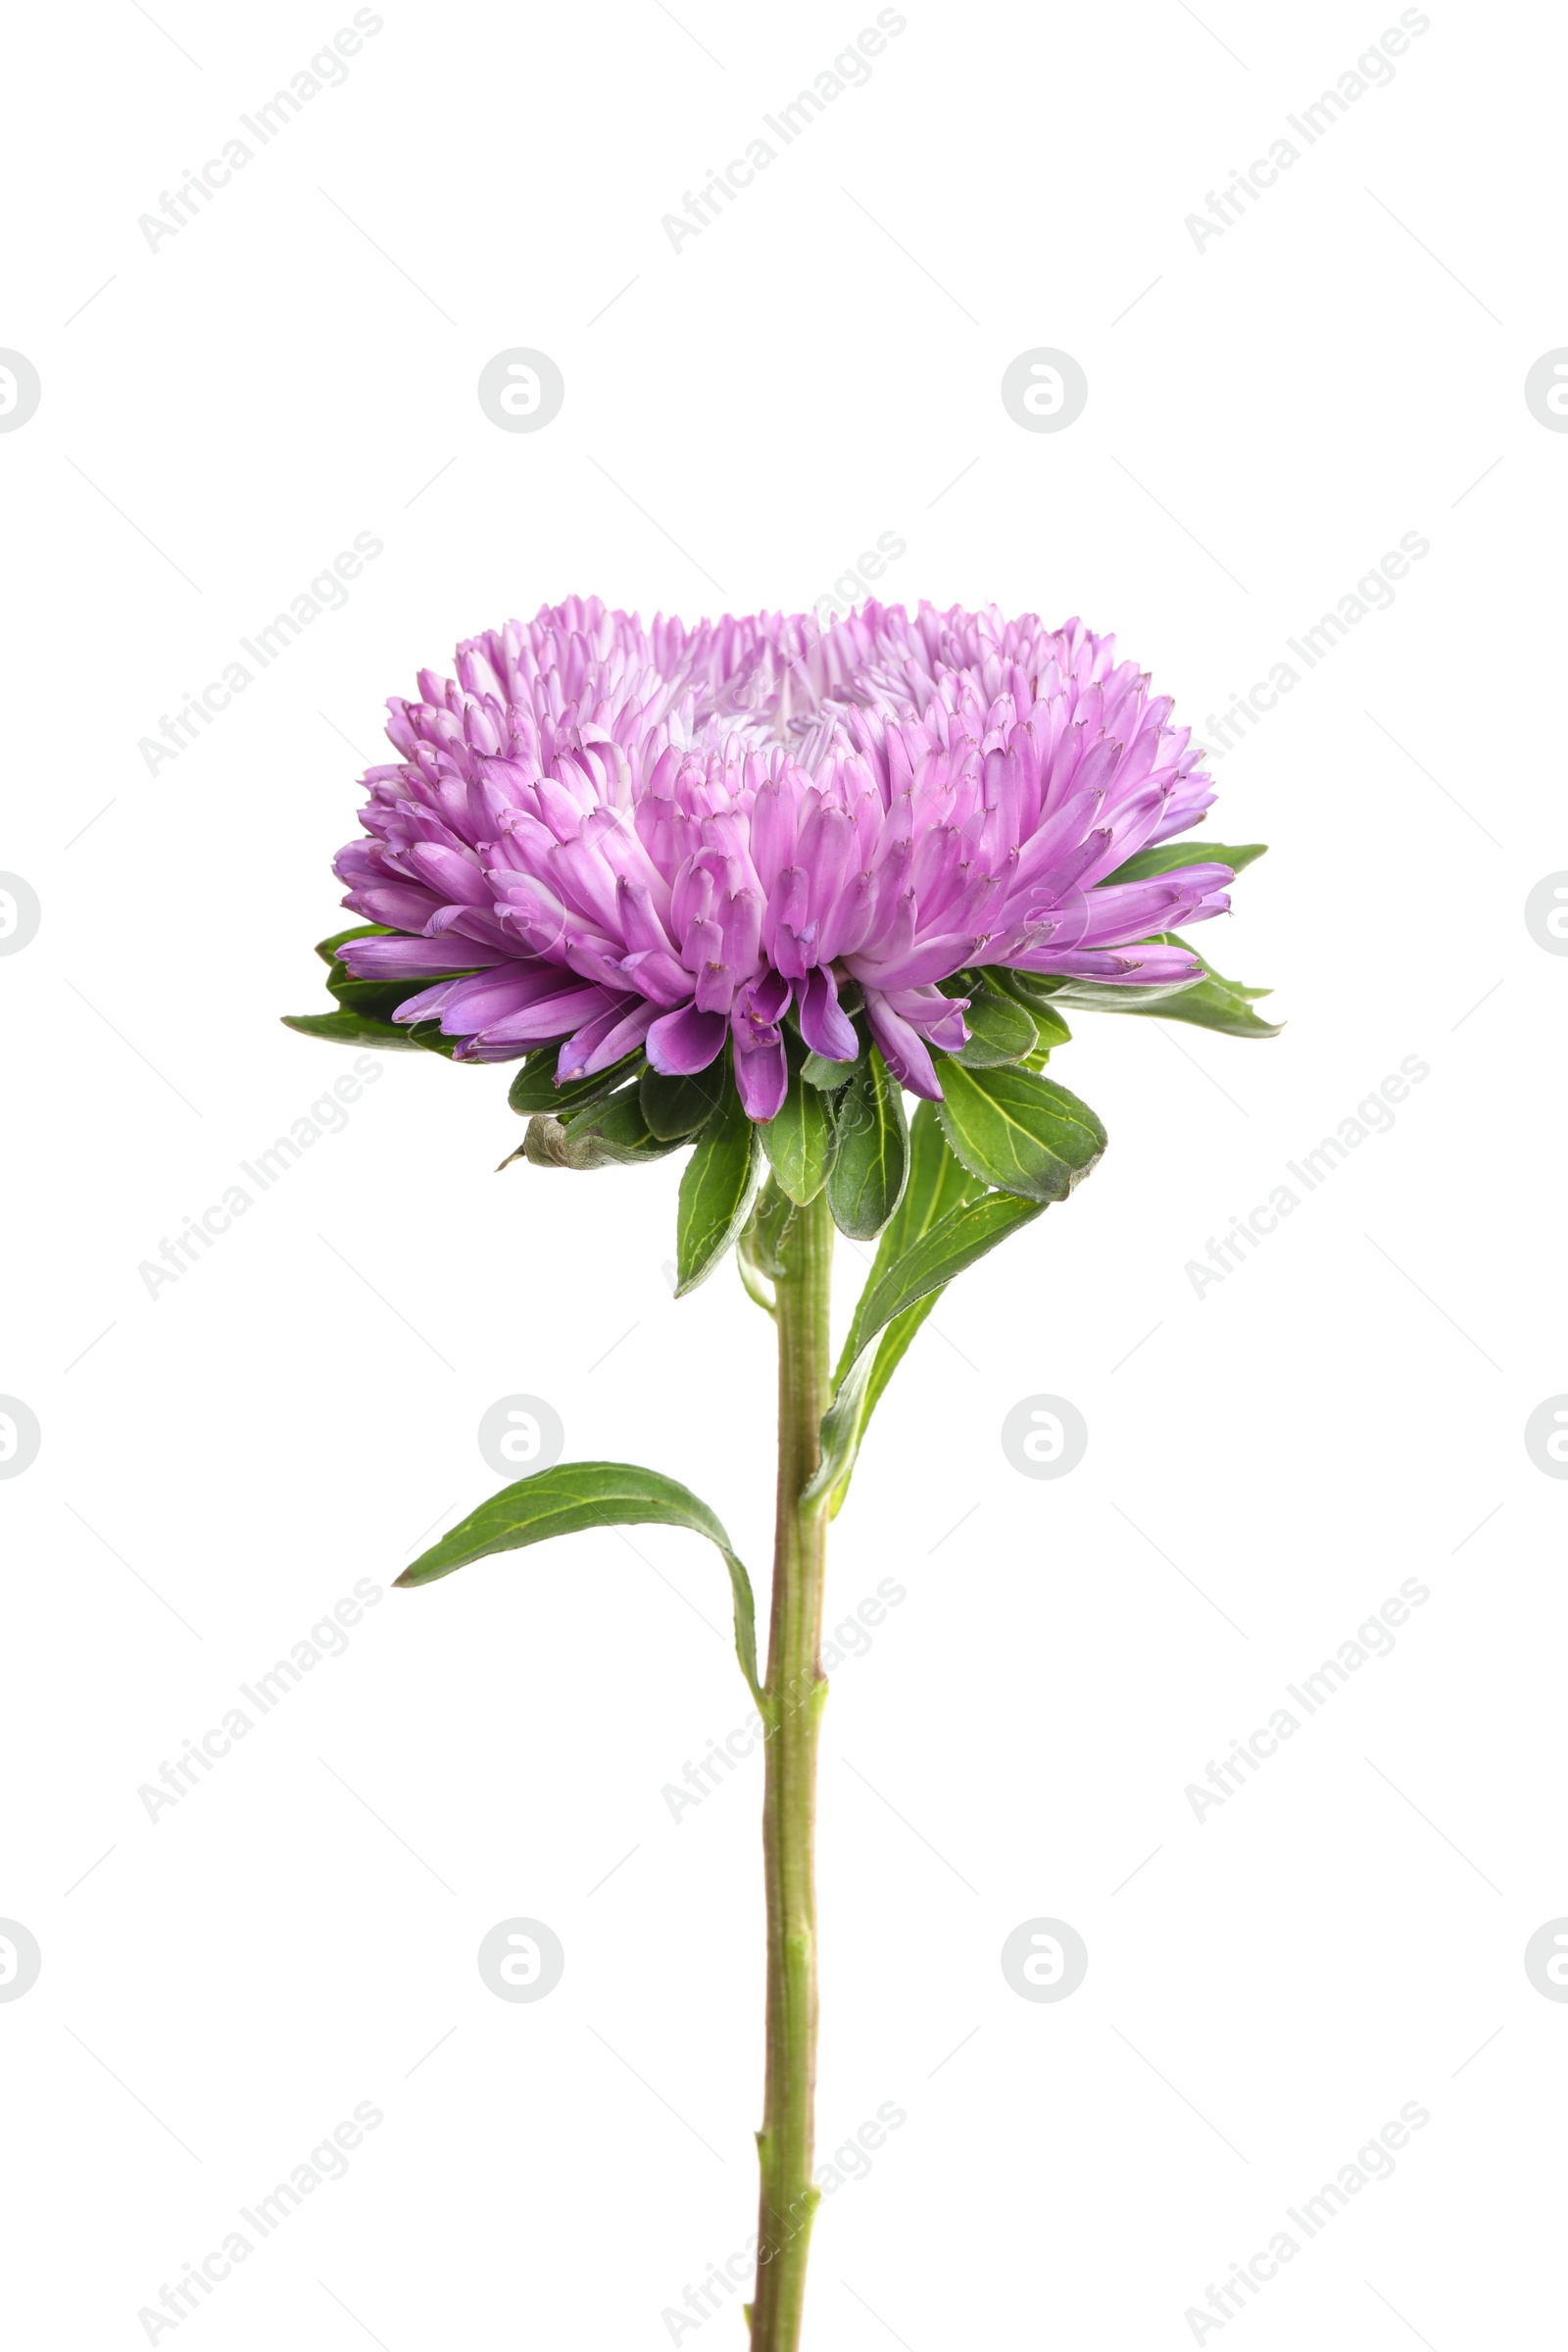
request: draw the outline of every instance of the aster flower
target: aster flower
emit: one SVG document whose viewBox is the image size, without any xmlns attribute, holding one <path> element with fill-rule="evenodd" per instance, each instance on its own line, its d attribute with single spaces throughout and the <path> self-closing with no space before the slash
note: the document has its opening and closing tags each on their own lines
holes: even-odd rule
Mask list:
<svg viewBox="0 0 1568 2352">
<path fill-rule="evenodd" d="M 396 1578 L 406 1589 L 560 1535 L 647 1522 L 694 1531 L 718 1548 L 732 1587 L 737 1653 L 762 1726 L 767 1936 L 766 2057 L 751 2352 L 799 2352 L 815 2186 L 812 2134 L 817 1991 L 813 1839 L 826 1540 L 877 1401 L 946 1284 L 1071 1194 L 1106 1149 L 1103 1126 L 1044 1068 L 1069 1036 L 1064 1005 L 1188 1020 L 1238 1037 L 1271 1036 L 1250 990 L 1223 979 L 1176 931 L 1226 910 L 1230 883 L 1261 851 L 1184 842 L 1213 800 L 1196 749 L 1145 676 L 1080 623 L 870 605 L 825 630 L 802 615 L 642 622 L 577 600 L 460 646 L 456 680 L 421 671 L 418 701 L 390 703 L 394 761 L 368 769 L 362 835 L 335 862 L 360 927 L 320 944 L 336 1009 L 290 1023 L 323 1039 L 434 1049 L 475 1064 L 522 1059 L 508 1101 L 531 1119 L 519 1157 L 538 1165 L 589 1169 L 689 1150 L 677 1208 L 676 1296 L 696 1288 L 733 1246 L 747 1290 L 776 1321 L 781 1404 L 768 1657 L 760 1666 L 751 1582 L 719 1520 L 686 1486 L 641 1465 L 557 1462 L 489 1496 Z M 835 1230 L 880 1245 L 830 1378 L 830 1278 Z"/>
<path fill-rule="evenodd" d="M 391 700 L 388 734 L 399 760 L 368 770 L 363 838 L 338 855 L 346 906 L 386 934 L 344 941 L 341 962 L 357 980 L 416 984 L 392 1015 L 404 1027 L 435 1021 L 459 1060 L 505 1060 L 556 1044 L 558 1084 L 595 1075 L 641 1049 L 656 1072 L 687 1077 L 731 1052 L 740 1101 L 753 1121 L 773 1120 L 788 1089 L 785 1020 L 824 1062 L 853 1063 L 862 1050 L 851 1014 L 859 1010 L 889 1071 L 914 1095 L 942 1098 L 936 1054 L 960 1053 L 971 1036 L 956 975 L 984 966 L 1054 982 L 1169 993 L 1204 979 L 1202 960 L 1162 935 L 1225 910 L 1233 867 L 1200 852 L 1129 879 L 1128 863 L 1197 823 L 1214 798 L 1188 737 L 1144 674 L 1075 619 L 1052 631 L 1035 618 L 870 606 L 824 630 L 801 615 L 651 624 L 577 599 L 459 646 L 454 680 L 420 672 L 418 701 Z"/>
</svg>

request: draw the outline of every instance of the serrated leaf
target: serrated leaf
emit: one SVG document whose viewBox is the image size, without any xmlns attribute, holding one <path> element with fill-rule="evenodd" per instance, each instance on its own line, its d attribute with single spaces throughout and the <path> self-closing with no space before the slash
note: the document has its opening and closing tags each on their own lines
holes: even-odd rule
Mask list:
<svg viewBox="0 0 1568 2352">
<path fill-rule="evenodd" d="M 508 1099 L 511 1108 L 521 1116 L 544 1111 L 564 1120 L 571 1112 L 609 1097 L 632 1075 L 643 1058 L 640 1049 L 603 1071 L 559 1085 L 554 1081 L 561 1046 L 552 1045 L 530 1053 L 511 1083 Z"/>
<path fill-rule="evenodd" d="M 437 1022 L 420 1022 L 411 1027 L 399 1026 L 347 1007 L 329 1013 L 281 1017 L 283 1025 L 303 1035 L 344 1045 L 366 1045 L 380 1051 L 401 1051 L 434 1053 L 450 1059 L 460 1040 L 441 1037 Z"/>
<path fill-rule="evenodd" d="M 681 1180 L 677 1212 L 677 1298 L 685 1296 L 705 1281 L 744 1228 L 761 1172 L 763 1156 L 757 1130 L 741 1102 L 725 1057 L 725 1092 L 698 1140 Z"/>
<path fill-rule="evenodd" d="M 1077 1098 L 1042 1075 L 1012 1067 L 971 1071 L 948 1062 L 943 1067 L 944 1100 L 936 1109 L 954 1153 L 972 1174 L 1007 1193 L 1045 1204 L 1063 1200 L 1100 1159 L 1106 1146 L 1105 1132 L 1097 1115 Z"/>
<path fill-rule="evenodd" d="M 604 1527 L 651 1523 L 683 1527 L 706 1537 L 723 1556 L 732 1586 L 737 1655 L 753 1694 L 760 1697 L 756 1651 L 755 1608 L 749 1577 L 717 1517 L 687 1488 L 658 1472 L 627 1464 L 588 1462 L 556 1465 L 512 1485 L 483 1503 L 395 1579 L 397 1588 L 422 1587 L 478 1558 L 528 1546 L 558 1536 Z"/>
<path fill-rule="evenodd" d="M 970 993 L 964 1020 L 971 1033 L 968 1042 L 951 1057 L 966 1067 L 993 1067 L 1018 1062 L 1037 1050 L 1041 1042 L 1037 1023 L 1030 1010 L 1018 999 L 982 984 Z"/>
<path fill-rule="evenodd" d="M 702 1128 L 723 1097 L 727 1056 L 723 1056 L 704 1070 L 681 1076 L 666 1075 L 645 1065 L 640 1082 L 643 1113 L 654 1136 L 672 1141 L 688 1138 Z"/>
<path fill-rule="evenodd" d="M 893 1215 L 904 1193 L 908 1171 L 908 1136 L 901 1090 L 876 1049 L 871 1050 L 831 1104 L 837 1149 L 825 1187 L 835 1225 L 852 1240 L 876 1239 Z"/>
<path fill-rule="evenodd" d="M 804 1493 L 806 1499 L 832 1493 L 846 1480 L 862 1421 L 865 1393 L 881 1333 L 1044 1210 L 1046 1203 L 999 1192 L 988 1192 L 979 1199 L 949 1211 L 868 1287 L 857 1309 L 854 1328 L 855 1353 L 848 1359 L 821 1426 L 819 1464 Z"/>
<path fill-rule="evenodd" d="M 952 1154 L 931 1102 L 921 1102 L 909 1126 L 909 1175 L 900 1206 L 883 1234 L 861 1300 L 872 1298 L 888 1271 L 949 1211 L 977 1197 L 984 1188 Z M 830 1513 L 835 1516 L 847 1491 L 855 1456 L 878 1399 L 920 1327 L 942 1295 L 939 1287 L 896 1316 L 882 1333 L 866 1377 L 858 1415 L 833 1494 Z M 834 1386 L 841 1385 L 860 1348 L 862 1328 L 858 1308 L 840 1357 Z"/>
<path fill-rule="evenodd" d="M 1267 844 L 1229 846 L 1189 837 L 1141 851 L 1096 886 L 1106 887 L 1156 878 L 1164 874 L 1198 865 L 1215 863 L 1225 865 L 1238 874 L 1267 852 Z"/>
<path fill-rule="evenodd" d="M 807 1204 L 822 1190 L 837 1152 L 836 1134 L 823 1092 L 804 1081 L 802 1065 L 805 1056 L 786 1031 L 791 1072 L 785 1100 L 774 1119 L 761 1128 L 761 1140 L 777 1185 L 797 1204 Z"/>
</svg>

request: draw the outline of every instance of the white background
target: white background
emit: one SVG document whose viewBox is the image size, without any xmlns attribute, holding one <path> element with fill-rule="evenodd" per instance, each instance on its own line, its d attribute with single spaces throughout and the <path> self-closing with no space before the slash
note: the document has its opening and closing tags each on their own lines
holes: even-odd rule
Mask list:
<svg viewBox="0 0 1568 2352">
<path fill-rule="evenodd" d="M 1427 32 L 1237 223 L 1199 249 L 1184 223 L 1398 18 L 1370 4 L 974 10 L 914 1 L 872 71 L 678 254 L 660 221 L 874 19 L 849 5 L 445 9 L 394 0 L 348 72 L 156 251 L 138 227 L 352 13 L 102 4 L 12 22 L 1 338 L 40 370 L 39 412 L 1 443 L 7 674 L 3 865 L 37 890 L 43 926 L 0 970 L 10 1064 L 2 1389 L 38 1415 L 39 1458 L 2 1485 L 6 1815 L 0 1908 L 39 1938 L 40 1981 L 0 2014 L 10 2336 L 31 2347 L 144 2343 L 137 2316 L 364 2100 L 385 2118 L 351 2160 L 161 2344 L 663 2346 L 682 2294 L 753 2230 L 762 1980 L 757 1761 L 676 1823 L 661 1789 L 747 1716 L 713 1555 L 672 1531 L 586 1538 L 377 1601 L 349 1641 L 156 1823 L 137 1793 L 364 1578 L 383 1589 L 425 1538 L 497 1485 L 474 1442 L 483 1409 L 515 1391 L 555 1404 L 571 1453 L 646 1460 L 695 1486 L 764 1580 L 770 1524 L 771 1336 L 728 1268 L 678 1305 L 665 1280 L 680 1161 L 582 1178 L 511 1167 L 507 1074 L 390 1056 L 349 1118 L 156 1298 L 137 1271 L 349 1066 L 275 1019 L 324 1004 L 311 942 L 343 923 L 331 875 L 385 699 L 469 633 L 576 591 L 649 612 L 808 605 L 885 532 L 907 543 L 879 588 L 1112 628 L 1200 731 L 1408 532 L 1431 551 L 1215 771 L 1217 837 L 1273 844 L 1202 944 L 1289 1022 L 1272 1045 L 1084 1015 L 1053 1069 L 1104 1116 L 1112 1146 L 1092 1183 L 951 1292 L 886 1398 L 833 1541 L 830 1621 L 893 1576 L 907 1595 L 833 1681 L 821 1794 L 824 2157 L 887 2101 L 908 2119 L 817 2222 L 809 2346 L 1187 2345 L 1189 2310 L 1411 2100 L 1431 2122 L 1211 2342 L 1437 2350 L 1537 2341 L 1557 2305 L 1564 2011 L 1526 1981 L 1525 1939 L 1563 1911 L 1561 1487 L 1525 1455 L 1525 1416 L 1560 1389 L 1560 961 L 1526 933 L 1525 895 L 1562 865 L 1562 477 L 1568 444 L 1526 410 L 1526 369 L 1561 343 L 1560 23 L 1539 11 L 1433 6 Z M 351 591 L 176 759 L 150 772 L 137 746 L 363 531 L 384 547 Z M 1431 1598 L 1253 1780 L 1200 1823 L 1184 1791 L 1412 1576 Z M 1199 1298 L 1185 1268 L 1411 1054 L 1431 1075 L 1243 1266 Z M 517 1913 L 554 1926 L 567 1970 L 545 2002 L 498 2002 L 474 1967 L 482 1933 Z M 1080 1405 L 1090 1450 L 1064 1481 L 1024 1480 L 1001 1453 L 1003 1415 L 1041 1391 Z M 483 363 L 519 344 L 559 362 L 567 398 L 544 432 L 498 432 L 474 397 Z M 1001 1975 L 1003 1937 L 1038 1914 L 1073 1923 L 1091 1966 L 1070 2001 L 1026 2004 Z M 1080 360 L 1090 404 L 1065 433 L 1020 431 L 998 395 L 1004 367 L 1037 345 Z M 677 2340 L 739 2344 L 736 2310 Z"/>
</svg>

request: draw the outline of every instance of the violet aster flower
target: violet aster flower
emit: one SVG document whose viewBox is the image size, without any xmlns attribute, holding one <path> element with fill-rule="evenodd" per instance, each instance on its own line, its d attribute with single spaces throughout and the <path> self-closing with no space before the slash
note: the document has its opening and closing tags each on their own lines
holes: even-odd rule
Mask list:
<svg viewBox="0 0 1568 2352">
<path fill-rule="evenodd" d="M 656 1072 L 688 1076 L 731 1049 L 740 1099 L 753 1121 L 771 1121 L 787 1094 L 786 1015 L 810 1051 L 829 1061 L 855 1061 L 858 1009 L 891 1073 L 915 1095 L 943 1098 L 934 1054 L 961 1051 L 970 1036 L 954 976 L 981 965 L 1080 983 L 1172 989 L 1203 978 L 1198 956 L 1155 936 L 1226 909 L 1232 867 L 1195 855 L 1146 878 L 1117 881 L 1118 868 L 1196 823 L 1214 798 L 1166 698 L 1075 618 L 1054 632 L 1035 618 L 870 606 L 824 630 L 801 615 L 654 624 L 578 599 L 460 645 L 456 681 L 421 671 L 418 702 L 391 700 L 388 733 L 399 760 L 368 770 L 365 835 L 336 859 L 349 907 L 391 934 L 345 942 L 341 961 L 359 980 L 420 983 L 393 1014 L 404 1025 L 436 1020 L 461 1060 L 505 1060 L 560 1041 L 559 1081 L 593 1075 L 642 1047 Z"/>
<path fill-rule="evenodd" d="M 1238 1038 L 1272 1036 L 1250 988 L 1222 979 L 1174 931 L 1226 908 L 1228 884 L 1262 849 L 1182 846 L 1213 798 L 1189 738 L 1144 676 L 1079 623 L 871 606 L 825 630 L 800 615 L 642 623 L 576 601 L 459 647 L 456 681 L 421 672 L 418 701 L 391 703 L 395 762 L 368 770 L 364 836 L 336 860 L 350 906 L 369 925 L 319 944 L 335 1009 L 289 1019 L 302 1033 L 352 1045 L 428 1047 L 479 1063 L 526 1056 L 507 1099 L 530 1124 L 510 1164 L 589 1170 L 683 1153 L 670 1273 L 683 1298 L 733 1250 L 744 1287 L 774 1321 L 779 1405 L 774 1565 L 764 1667 L 750 1575 L 710 1506 L 666 1473 L 619 1460 L 553 1461 L 485 1498 L 396 1577 L 405 1590 L 561 1536 L 644 1524 L 688 1529 L 716 1547 L 729 1577 L 738 1658 L 761 1727 L 767 1939 L 765 2057 L 750 2352 L 800 2352 L 816 2182 L 813 2132 L 817 2001 L 814 1837 L 826 1541 L 880 1397 L 946 1285 L 1072 1196 L 1107 1148 L 1102 1122 L 1045 1066 L 1071 1036 L 1060 1010 L 1076 1004 L 1184 1019 Z M 831 1273 L 836 1232 L 878 1247 L 831 1374 Z M 927 1097 L 907 1119 L 903 1090 Z"/>
</svg>

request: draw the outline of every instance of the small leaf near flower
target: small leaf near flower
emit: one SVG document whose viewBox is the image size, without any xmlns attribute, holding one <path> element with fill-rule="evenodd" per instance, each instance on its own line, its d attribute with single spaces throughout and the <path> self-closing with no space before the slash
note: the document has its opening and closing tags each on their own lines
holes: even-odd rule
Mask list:
<svg viewBox="0 0 1568 2352">
<path fill-rule="evenodd" d="M 334 1012 L 297 1016 L 280 1016 L 284 1025 L 300 1034 L 338 1044 L 368 1046 L 379 1051 L 434 1053 L 451 1060 L 459 1040 L 442 1038 L 437 1022 L 427 1022 L 406 1027 L 342 1006 Z"/>
<path fill-rule="evenodd" d="M 1020 1062 L 1039 1048 L 1040 1036 L 1036 1021 L 1021 1003 L 981 983 L 968 992 L 968 1006 L 963 1018 L 970 1032 L 969 1041 L 951 1057 L 969 1068 L 989 1067 Z"/>
<path fill-rule="evenodd" d="M 1077 1098 L 1045 1077 L 1015 1067 L 970 1071 L 950 1062 L 944 1065 L 945 1099 L 936 1109 L 953 1152 L 971 1172 L 999 1189 L 1043 1203 L 1062 1200 L 1099 1160 L 1106 1147 L 1106 1134 L 1097 1115 Z"/>
<path fill-rule="evenodd" d="M 990 1191 L 977 1200 L 949 1211 L 866 1290 L 858 1308 L 855 1327 L 858 1352 L 847 1363 L 821 1426 L 821 1451 L 818 1466 L 804 1492 L 806 1499 L 836 1492 L 846 1480 L 862 1421 L 865 1388 L 873 1366 L 876 1342 L 881 1332 L 1041 1212 L 1047 1203 Z"/>
<path fill-rule="evenodd" d="M 512 1081 L 508 1099 L 511 1109 L 522 1116 L 542 1111 L 560 1117 L 609 1097 L 636 1071 L 643 1057 L 639 1052 L 595 1074 L 558 1085 L 555 1076 L 561 1047 L 553 1045 L 530 1054 Z"/>
<path fill-rule="evenodd" d="M 1284 1024 L 1271 1024 L 1250 1008 L 1255 1001 L 1272 993 L 1269 989 L 1251 988 L 1222 978 L 1190 943 L 1173 933 L 1165 935 L 1168 944 L 1186 949 L 1204 964 L 1205 977 L 1170 999 L 1153 1005 L 1131 1005 L 1124 1009 L 1188 1023 L 1238 1038 L 1264 1039 L 1279 1036 Z M 1111 1004 L 1102 1009 L 1121 1010 L 1121 1005 Z"/>
<path fill-rule="evenodd" d="M 774 1119 L 761 1128 L 761 1140 L 777 1184 L 793 1202 L 808 1203 L 823 1189 L 837 1151 L 837 1135 L 822 1091 L 805 1082 L 802 1066 L 806 1054 L 789 1033 L 785 1034 L 791 1071 L 785 1100 Z"/>
<path fill-rule="evenodd" d="M 672 1141 L 688 1138 L 701 1130 L 723 1098 L 725 1067 L 719 1063 L 687 1075 L 666 1075 L 646 1064 L 640 1082 L 642 1110 L 654 1136 Z"/>
<path fill-rule="evenodd" d="M 836 1155 L 826 1181 L 828 1202 L 838 1229 L 855 1240 L 876 1239 L 893 1215 L 904 1193 L 908 1167 L 908 1139 L 901 1088 L 874 1048 L 834 1100 L 832 1113 L 837 1144 Z"/>
<path fill-rule="evenodd" d="M 931 1102 L 922 1102 L 909 1124 L 909 1177 L 900 1205 L 882 1236 L 861 1301 L 845 1342 L 835 1376 L 835 1388 L 842 1386 L 861 1348 L 861 1309 L 876 1297 L 883 1280 L 924 1235 L 950 1211 L 980 1196 L 986 1188 L 952 1154 Z M 867 1370 L 853 1430 L 844 1432 L 844 1462 L 834 1486 L 829 1515 L 836 1515 L 846 1494 L 856 1454 L 877 1401 L 921 1326 L 943 1294 L 939 1286 L 893 1318 L 884 1328 Z"/>
<path fill-rule="evenodd" d="M 1238 874 L 1266 853 L 1267 845 L 1256 844 L 1234 847 L 1203 841 L 1200 833 L 1139 852 L 1103 880 L 1105 887 L 1157 878 L 1162 874 L 1207 863 L 1222 864 Z"/>
<path fill-rule="evenodd" d="M 724 1094 L 698 1140 L 681 1181 L 677 1212 L 677 1298 L 685 1296 L 704 1281 L 732 1245 L 746 1222 L 761 1172 L 762 1154 L 756 1128 L 747 1114 L 726 1066 Z"/>
</svg>

